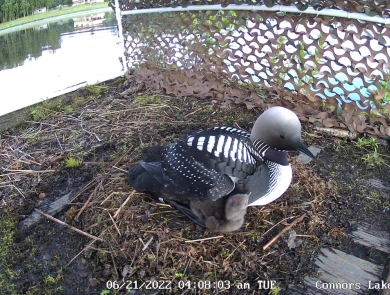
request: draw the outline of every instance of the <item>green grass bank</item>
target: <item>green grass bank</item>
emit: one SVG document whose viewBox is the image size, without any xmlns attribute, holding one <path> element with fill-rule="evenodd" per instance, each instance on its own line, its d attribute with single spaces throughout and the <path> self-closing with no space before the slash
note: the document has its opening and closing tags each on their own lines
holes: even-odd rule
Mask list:
<svg viewBox="0 0 390 295">
<path fill-rule="evenodd" d="M 108 7 L 108 2 L 103 2 L 105 3 L 87 4 L 69 7 L 65 7 L 61 9 L 52 10 L 47 12 L 28 16 L 11 21 L 10 22 L 0 23 L 0 30 L 7 29 L 16 26 L 32 22 L 44 19 L 68 14 L 96 9 Z"/>
</svg>

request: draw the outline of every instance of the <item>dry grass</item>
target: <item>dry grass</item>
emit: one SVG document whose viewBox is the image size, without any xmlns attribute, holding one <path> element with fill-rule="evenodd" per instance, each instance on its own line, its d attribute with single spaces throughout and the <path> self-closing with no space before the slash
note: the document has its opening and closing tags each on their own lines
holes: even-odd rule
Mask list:
<svg viewBox="0 0 390 295">
<path fill-rule="evenodd" d="M 244 227 L 238 232 L 218 235 L 196 226 L 169 206 L 154 203 L 148 196 L 137 193 L 125 183 L 126 173 L 140 158 L 152 155 L 145 152 L 144 147 L 164 145 L 196 130 L 219 125 L 231 125 L 249 130 L 260 111 L 246 109 L 240 106 L 223 109 L 216 107 L 208 100 L 170 97 L 139 87 L 139 92 L 126 98 L 119 94 L 129 87 L 125 85 L 107 85 L 100 97 L 92 96 L 85 90 L 85 103 L 78 105 L 73 113 L 50 109 L 49 116 L 38 122 L 31 121 L 17 130 L 3 133 L 0 143 L 0 206 L 5 213 L 14 210 L 20 214 L 29 214 L 34 206 L 38 207 L 42 199 L 54 200 L 71 189 L 78 189 L 65 213 L 67 223 L 105 241 L 91 241 L 79 255 L 90 257 L 94 254 L 105 268 L 100 283 L 110 279 L 120 279 L 144 281 L 154 279 L 172 282 L 172 287 L 176 288 L 180 280 L 198 282 L 202 280 L 228 280 L 231 285 L 231 290 L 202 290 L 206 293 L 250 294 L 246 291 L 238 289 L 240 283 L 250 283 L 252 293 L 257 289 L 257 281 L 267 279 L 276 280 L 280 287 L 301 279 L 303 274 L 308 273 L 310 263 L 319 245 L 322 236 L 332 232 L 333 225 L 327 221 L 328 211 L 337 194 L 332 186 L 309 168 L 291 158 L 294 171 L 294 182 L 283 198 L 267 206 L 249 208 Z M 305 213 L 305 217 L 264 252 L 262 247 L 293 221 Z M 67 168 L 64 160 L 70 157 L 82 160 L 80 167 Z M 79 100 L 74 97 L 67 97 L 67 105 Z M 66 262 L 72 264 L 73 258 Z"/>
</svg>

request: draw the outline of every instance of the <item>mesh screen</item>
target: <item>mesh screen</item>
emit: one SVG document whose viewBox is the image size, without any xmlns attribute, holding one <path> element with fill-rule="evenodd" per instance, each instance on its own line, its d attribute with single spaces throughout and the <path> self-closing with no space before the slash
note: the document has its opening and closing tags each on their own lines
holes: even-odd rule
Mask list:
<svg viewBox="0 0 390 295">
<path fill-rule="evenodd" d="M 272 7 L 281 5 L 297 7 L 300 11 L 305 11 L 308 7 L 312 7 L 317 10 L 321 10 L 325 8 L 337 9 L 349 12 L 365 13 L 369 16 L 375 16 L 390 17 L 390 2 L 385 0 L 378 0 L 374 1 L 362 0 L 347 1 L 337 0 L 303 0 L 299 1 L 295 0 L 234 0 L 120 0 L 121 10 L 145 9 L 150 8 L 173 7 L 186 7 L 190 5 L 204 5 L 221 4 L 224 8 L 230 4 L 241 5 L 265 5 L 268 7 Z"/>
<path fill-rule="evenodd" d="M 248 108 L 282 105 L 294 110 L 303 119 L 327 127 L 347 127 L 353 131 L 390 136 L 389 118 L 390 106 L 390 41 L 389 26 L 352 20 L 315 16 L 244 11 L 201 11 L 197 12 L 177 12 L 124 16 L 123 21 L 126 54 L 129 67 L 135 69 L 135 75 L 151 87 L 163 89 L 168 93 L 182 96 L 189 95 L 217 100 L 222 104 L 235 103 L 245 103 Z M 147 1 L 142 1 L 138 4 L 122 1 L 122 8 L 131 9 L 138 5 L 145 7 L 164 6 L 176 1 Z M 370 3 L 382 15 L 387 12 L 384 0 Z M 359 4 L 366 1 L 348 1 L 348 9 L 360 9 Z M 222 2 L 226 4 L 234 1 L 192 1 L 200 4 Z M 344 1 L 316 1 L 322 5 L 339 2 Z M 279 1 L 284 5 L 290 1 Z M 185 4 L 190 1 L 180 1 Z"/>
</svg>

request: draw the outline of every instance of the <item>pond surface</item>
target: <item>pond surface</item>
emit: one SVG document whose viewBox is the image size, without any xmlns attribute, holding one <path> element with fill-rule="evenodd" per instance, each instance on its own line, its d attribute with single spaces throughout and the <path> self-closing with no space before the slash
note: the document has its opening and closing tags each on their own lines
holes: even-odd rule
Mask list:
<svg viewBox="0 0 390 295">
<path fill-rule="evenodd" d="M 86 84 L 92 84 L 114 78 L 123 74 L 122 64 L 119 58 L 123 50 L 119 42 L 118 32 L 114 13 L 110 11 L 43 24 L 30 28 L 20 29 L 0 36 L 0 116 L 13 111 L 72 90 Z"/>
</svg>

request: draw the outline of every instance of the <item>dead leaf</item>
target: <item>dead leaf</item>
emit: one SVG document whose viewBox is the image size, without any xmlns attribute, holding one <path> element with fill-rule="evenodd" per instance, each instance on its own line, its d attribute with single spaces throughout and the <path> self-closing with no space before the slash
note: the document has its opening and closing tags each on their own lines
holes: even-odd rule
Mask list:
<svg viewBox="0 0 390 295">
<path fill-rule="evenodd" d="M 328 119 L 324 119 L 323 122 L 322 122 L 325 127 L 334 127 L 335 123 L 334 125 L 335 121 L 333 119 L 327 118 Z"/>
<path fill-rule="evenodd" d="M 95 278 L 89 278 L 89 283 L 91 287 L 96 287 L 100 282 L 101 281 Z"/>
<path fill-rule="evenodd" d="M 124 279 L 126 277 L 130 270 L 130 265 L 125 265 L 122 270 L 121 274 Z"/>
</svg>

